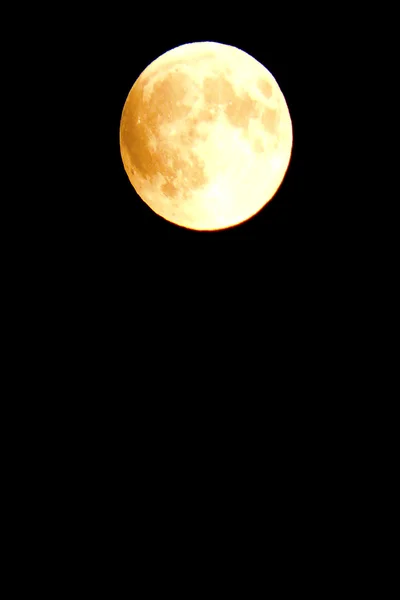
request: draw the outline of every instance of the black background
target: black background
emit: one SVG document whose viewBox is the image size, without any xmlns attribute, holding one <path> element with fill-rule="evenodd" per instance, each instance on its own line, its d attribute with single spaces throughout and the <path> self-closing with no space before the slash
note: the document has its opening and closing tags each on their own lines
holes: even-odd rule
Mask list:
<svg viewBox="0 0 400 600">
<path fill-rule="evenodd" d="M 351 300 L 340 261 L 333 261 L 337 272 L 328 269 L 329 257 L 348 257 L 342 234 L 357 195 L 343 179 L 343 146 L 347 143 L 356 152 L 358 147 L 351 135 L 343 135 L 341 103 L 343 99 L 342 42 L 346 18 L 333 20 L 328 5 L 320 15 L 318 9 L 281 5 L 279 9 L 263 3 L 244 5 L 229 3 L 135 6 L 98 4 L 88 15 L 73 14 L 67 25 L 61 14 L 58 27 L 68 34 L 61 41 L 64 63 L 55 63 L 54 72 L 61 73 L 61 89 L 54 87 L 46 105 L 54 105 L 58 113 L 45 146 L 47 155 L 54 154 L 59 163 L 50 200 L 44 211 L 43 230 L 52 234 L 56 245 L 44 235 L 43 255 L 32 261 L 31 277 L 22 296 L 19 321 L 28 321 L 22 345 L 32 372 L 19 368 L 15 381 L 29 384 L 29 396 L 50 394 L 53 413 L 46 408 L 42 420 L 59 440 L 61 428 L 68 429 L 65 450 L 76 450 L 84 482 L 96 489 L 90 478 L 98 468 L 99 489 L 86 514 L 95 515 L 94 505 L 105 497 L 121 516 L 120 498 L 129 498 L 131 513 L 135 500 L 153 508 L 151 519 L 161 511 L 154 500 L 165 499 L 168 489 L 163 483 L 151 499 L 151 484 L 140 485 L 139 467 L 146 471 L 149 479 L 158 479 L 150 462 L 160 465 L 176 437 L 178 459 L 166 464 L 165 471 L 187 458 L 180 477 L 187 489 L 187 473 L 197 474 L 195 461 L 190 462 L 190 441 L 198 442 L 200 461 L 216 440 L 223 451 L 219 464 L 210 452 L 218 481 L 232 464 L 233 498 L 248 489 L 254 515 L 253 498 L 265 498 L 248 484 L 240 485 L 241 473 L 252 473 L 253 482 L 269 483 L 271 470 L 286 459 L 291 468 L 280 469 L 277 504 L 285 507 L 284 523 L 305 486 L 304 466 L 318 459 L 311 473 L 321 496 L 321 472 L 329 472 L 321 448 L 330 426 L 342 420 L 352 433 L 360 429 L 359 418 L 350 424 L 348 406 L 342 413 L 340 403 L 359 396 L 360 381 L 368 381 L 358 350 L 362 331 L 370 331 L 360 319 L 359 332 L 354 325 L 363 305 Z M 284 94 L 292 117 L 294 146 L 290 166 L 276 197 L 256 216 L 242 225 L 221 232 L 195 232 L 180 228 L 158 217 L 136 195 L 124 171 L 119 148 L 120 117 L 127 94 L 144 68 L 161 54 L 182 43 L 207 40 L 230 44 L 247 52 L 271 70 Z M 84 462 L 78 448 L 80 425 L 89 458 Z M 344 440 L 335 430 L 332 443 L 333 461 Z M 134 499 L 121 486 L 133 482 L 139 491 Z M 280 498 L 286 480 L 294 483 L 284 499 Z M 54 443 L 45 447 L 46 456 L 54 456 Z M 304 513 L 294 513 L 297 520 L 304 522 Z M 103 534 L 97 518 L 93 529 Z M 76 505 L 82 507 L 80 485 Z M 110 473 L 120 481 L 109 484 Z M 274 410 L 283 414 L 280 421 L 274 417 Z M 65 473 L 58 462 L 54 472 Z M 332 496 L 328 480 L 325 495 Z M 308 442 L 310 459 L 303 448 Z M 124 458 L 131 462 L 124 471 Z M 58 401 L 65 395 L 65 407 Z"/>
</svg>

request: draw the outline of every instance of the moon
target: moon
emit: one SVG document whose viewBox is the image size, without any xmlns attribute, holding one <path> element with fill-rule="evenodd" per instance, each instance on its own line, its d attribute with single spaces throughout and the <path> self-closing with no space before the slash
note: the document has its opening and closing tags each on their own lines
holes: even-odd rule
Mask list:
<svg viewBox="0 0 400 600">
<path fill-rule="evenodd" d="M 140 75 L 133 85 L 124 104 L 120 124 L 120 150 L 124 168 L 132 185 L 142 200 L 158 215 L 179 226 L 196 230 L 216 230 L 228 228 L 243 222 L 258 213 L 275 195 L 284 178 L 290 161 L 293 138 L 291 118 L 284 96 L 272 74 L 257 60 L 239 48 L 215 42 L 196 42 L 183 45 L 168 51 L 152 62 Z"/>
</svg>

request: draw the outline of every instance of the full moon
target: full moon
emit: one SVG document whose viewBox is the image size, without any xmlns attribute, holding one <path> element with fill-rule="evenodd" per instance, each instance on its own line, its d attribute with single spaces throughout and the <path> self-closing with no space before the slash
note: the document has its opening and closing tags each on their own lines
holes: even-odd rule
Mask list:
<svg viewBox="0 0 400 600">
<path fill-rule="evenodd" d="M 140 198 L 156 213 L 168 221 L 186 228 L 198 230 L 219 230 L 242 223 L 260 211 L 273 197 L 282 183 L 290 161 L 293 139 L 291 118 L 284 96 L 272 74 L 257 60 L 238 48 L 214 42 L 196 42 L 174 48 L 154 60 L 141 74 L 131 88 L 123 108 L 120 124 L 120 148 L 123 164 L 130 181 Z"/>
</svg>

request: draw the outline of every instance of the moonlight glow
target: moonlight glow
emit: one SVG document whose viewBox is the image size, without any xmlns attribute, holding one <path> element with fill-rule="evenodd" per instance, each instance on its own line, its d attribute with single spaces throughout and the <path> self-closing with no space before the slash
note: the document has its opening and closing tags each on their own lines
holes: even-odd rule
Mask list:
<svg viewBox="0 0 400 600">
<path fill-rule="evenodd" d="M 120 127 L 120 149 L 125 170 L 138 195 L 159 215 L 174 223 L 191 229 L 206 230 L 222 229 L 243 222 L 255 214 L 274 196 L 284 177 L 290 160 L 292 145 L 292 125 L 286 101 L 275 79 L 267 69 L 252 57 L 237 48 L 212 42 L 203 42 L 183 45 L 164 54 L 149 65 L 138 78 L 129 93 L 123 109 Z"/>
</svg>

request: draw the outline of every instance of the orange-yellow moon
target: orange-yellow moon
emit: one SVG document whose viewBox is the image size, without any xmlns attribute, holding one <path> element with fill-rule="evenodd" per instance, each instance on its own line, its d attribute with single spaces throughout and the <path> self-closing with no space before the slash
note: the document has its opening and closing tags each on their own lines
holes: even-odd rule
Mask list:
<svg viewBox="0 0 400 600">
<path fill-rule="evenodd" d="M 290 159 L 293 139 L 291 118 L 284 96 L 272 74 L 258 61 L 238 48 L 214 42 L 198 42 L 177 47 L 160 56 L 143 71 L 130 90 L 123 109 L 120 125 L 120 147 L 123 165 L 131 183 L 140 197 L 156 213 L 167 220 L 183 227 L 199 230 L 216 230 L 236 225 L 255 215 L 273 197 L 283 181 Z"/>
</svg>

